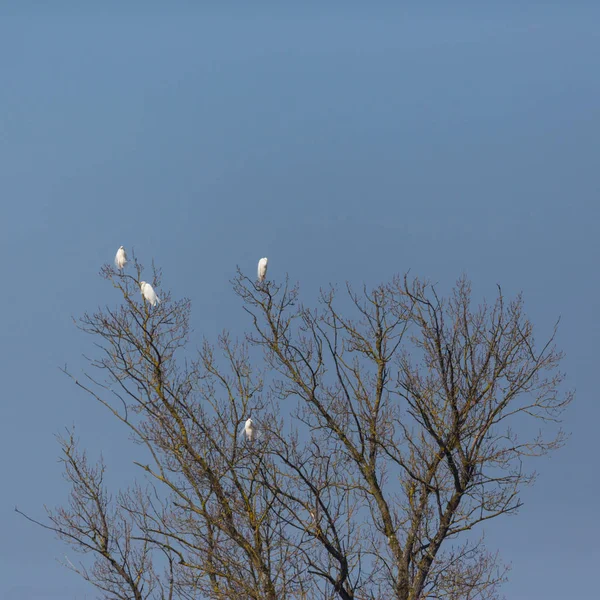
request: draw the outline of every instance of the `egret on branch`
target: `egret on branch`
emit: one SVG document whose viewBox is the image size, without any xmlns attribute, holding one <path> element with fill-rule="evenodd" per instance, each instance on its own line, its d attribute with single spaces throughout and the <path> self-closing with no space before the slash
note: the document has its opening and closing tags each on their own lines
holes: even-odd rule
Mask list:
<svg viewBox="0 0 600 600">
<path fill-rule="evenodd" d="M 268 262 L 268 258 L 264 257 L 259 260 L 258 265 L 258 269 L 257 273 L 259 282 L 263 282 L 265 280 L 267 272 Z"/>
<path fill-rule="evenodd" d="M 244 429 L 242 434 L 245 434 L 247 441 L 251 442 L 258 438 L 260 434 L 259 433 L 251 418 L 248 418 L 244 425 Z"/>
<path fill-rule="evenodd" d="M 153 307 L 157 305 L 160 301 L 151 285 L 144 281 L 140 281 L 140 286 L 142 297 L 152 305 Z"/>
<path fill-rule="evenodd" d="M 127 263 L 127 257 L 126 252 L 123 245 L 121 245 L 118 250 L 115 257 L 115 263 L 116 267 L 120 270 L 124 269 L 124 268 Z"/>
</svg>

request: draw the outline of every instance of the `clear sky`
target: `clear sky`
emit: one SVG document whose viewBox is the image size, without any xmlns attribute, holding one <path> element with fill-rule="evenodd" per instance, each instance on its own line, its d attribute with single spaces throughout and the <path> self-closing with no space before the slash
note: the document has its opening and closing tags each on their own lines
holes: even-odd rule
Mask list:
<svg viewBox="0 0 600 600">
<path fill-rule="evenodd" d="M 94 458 L 102 451 L 109 465 L 111 485 L 128 484 L 135 470 L 126 432 L 58 371 L 61 365 L 80 372 L 91 341 L 73 327 L 71 317 L 118 299 L 97 274 L 122 243 L 149 265 L 153 257 L 164 270 L 164 283 L 175 295 L 192 297 L 195 331 L 210 338 L 227 326 L 240 336 L 248 323 L 228 284 L 237 264 L 253 275 L 258 257 L 269 256 L 269 275 L 301 281 L 305 300 L 329 282 L 378 283 L 406 270 L 438 282 L 443 293 L 464 271 L 472 280 L 476 294 L 492 296 L 498 282 L 509 295 L 523 289 L 527 309 L 542 338 L 561 315 L 559 345 L 567 352 L 564 367 L 578 396 L 564 423 L 573 436 L 562 452 L 536 462 L 540 480 L 524 493 L 520 514 L 487 527 L 487 541 L 513 568 L 504 592 L 510 600 L 590 598 L 597 592 L 599 472 L 597 436 L 600 408 L 597 387 L 599 331 L 600 107 L 600 3 L 564 1 L 556 2 L 401 3 L 332 3 L 326 8 L 300 2 L 227 4 L 169 3 L 169 12 L 154 5 L 121 13 L 105 3 L 95 11 L 0 6 L 0 246 L 2 253 L 0 447 L 0 597 L 4 600 L 70 600 L 96 597 L 94 591 L 57 563 L 67 548 L 14 513 L 15 505 L 35 516 L 66 499 L 54 434 L 73 424 Z"/>
</svg>

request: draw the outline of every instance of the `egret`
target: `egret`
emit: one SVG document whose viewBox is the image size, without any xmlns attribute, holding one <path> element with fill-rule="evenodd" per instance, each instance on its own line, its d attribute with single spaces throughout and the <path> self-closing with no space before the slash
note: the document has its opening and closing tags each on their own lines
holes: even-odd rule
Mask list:
<svg viewBox="0 0 600 600">
<path fill-rule="evenodd" d="M 127 257 L 126 252 L 123 245 L 121 245 L 118 250 L 115 257 L 115 263 L 116 267 L 120 270 L 124 269 L 124 268 L 127 263 Z"/>
<path fill-rule="evenodd" d="M 251 442 L 256 439 L 259 435 L 258 431 L 251 418 L 248 418 L 245 423 L 243 432 L 246 436 L 247 441 Z"/>
<path fill-rule="evenodd" d="M 259 260 L 258 265 L 258 269 L 257 273 L 259 282 L 263 282 L 265 280 L 267 271 L 268 264 L 268 260 L 265 256 Z"/>
<path fill-rule="evenodd" d="M 141 293 L 143 298 L 150 303 L 153 307 L 157 305 L 160 301 L 151 285 L 144 281 L 141 281 L 140 284 Z"/>
</svg>

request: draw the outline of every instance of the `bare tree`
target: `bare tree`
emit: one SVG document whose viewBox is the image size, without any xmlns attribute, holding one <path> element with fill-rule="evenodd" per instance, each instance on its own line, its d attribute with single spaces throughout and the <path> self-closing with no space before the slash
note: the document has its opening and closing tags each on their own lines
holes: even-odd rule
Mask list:
<svg viewBox="0 0 600 600">
<path fill-rule="evenodd" d="M 70 437 L 62 442 L 67 477 L 72 484 L 71 505 L 49 512 L 44 526 L 55 531 L 73 547 L 97 556 L 92 570 L 70 564 L 109 598 L 256 599 L 294 598 L 491 600 L 497 597 L 506 572 L 496 555 L 487 551 L 476 528 L 484 521 L 518 511 L 520 490 L 535 479 L 525 459 L 557 449 L 565 439 L 555 424 L 573 396 L 561 391 L 560 353 L 554 348 L 554 334 L 542 346 L 536 343 L 520 297 L 507 302 L 500 289 L 494 302 L 473 306 L 470 282 L 460 278 L 449 297 L 440 298 L 435 287 L 419 280 L 398 277 L 372 290 L 323 291 L 317 308 L 301 305 L 298 287 L 270 282 L 254 282 L 239 272 L 232 285 L 251 318 L 251 328 L 242 344 L 224 332 L 214 346 L 204 340 L 195 356 L 190 351 L 190 303 L 162 293 L 163 303 L 152 309 L 139 296 L 142 266 L 134 259 L 135 276 L 105 266 L 101 274 L 122 293 L 122 305 L 83 316 L 79 326 L 93 337 L 101 350 L 84 381 L 75 382 L 114 414 L 147 450 L 147 462 L 136 462 L 150 482 L 110 498 L 103 484 L 104 464 L 91 466 Z M 261 435 L 251 442 L 242 435 L 244 421 L 251 415 Z M 529 421 L 540 423 L 539 434 L 531 438 Z M 160 288 L 160 272 L 154 268 L 153 287 Z"/>
</svg>

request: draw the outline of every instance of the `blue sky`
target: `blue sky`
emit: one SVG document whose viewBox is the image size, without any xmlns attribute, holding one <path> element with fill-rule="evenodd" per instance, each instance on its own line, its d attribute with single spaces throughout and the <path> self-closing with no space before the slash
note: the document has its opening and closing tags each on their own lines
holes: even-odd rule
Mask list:
<svg viewBox="0 0 600 600">
<path fill-rule="evenodd" d="M 94 591 L 57 563 L 67 548 L 14 513 L 15 505 L 35 516 L 66 499 L 54 434 L 73 424 L 93 457 L 102 451 L 111 469 L 109 481 L 116 486 L 130 482 L 134 453 L 123 430 L 58 372 L 64 364 L 79 372 L 92 342 L 74 328 L 71 318 L 117 299 L 96 273 L 122 243 L 149 264 L 153 257 L 164 270 L 164 283 L 175 295 L 192 297 L 195 330 L 211 339 L 225 327 L 240 335 L 248 323 L 228 285 L 237 265 L 253 274 L 258 257 L 269 256 L 269 276 L 299 280 L 306 300 L 329 282 L 378 283 L 406 270 L 438 282 L 443 292 L 464 272 L 472 279 L 476 294 L 492 296 L 498 282 L 509 295 L 523 289 L 527 310 L 542 338 L 561 315 L 559 343 L 566 353 L 564 368 L 578 398 L 566 416 L 565 428 L 573 434 L 564 450 L 537 463 L 539 483 L 524 492 L 520 515 L 489 524 L 486 542 L 512 564 L 511 580 L 503 589 L 510 600 L 588 598 L 597 587 L 592 579 L 599 560 L 597 429 L 600 412 L 595 376 L 599 347 L 600 81 L 598 73 L 600 5 L 566 2 L 460 3 L 420 6 L 330 4 L 328 8 L 292 3 L 190 7 L 120 11 L 108 4 L 95 11 L 37 8 L 0 9 L 0 246 L 3 257 L 0 427 L 2 486 L 0 508 L 0 597 L 7 600 L 95 598 Z"/>
</svg>

